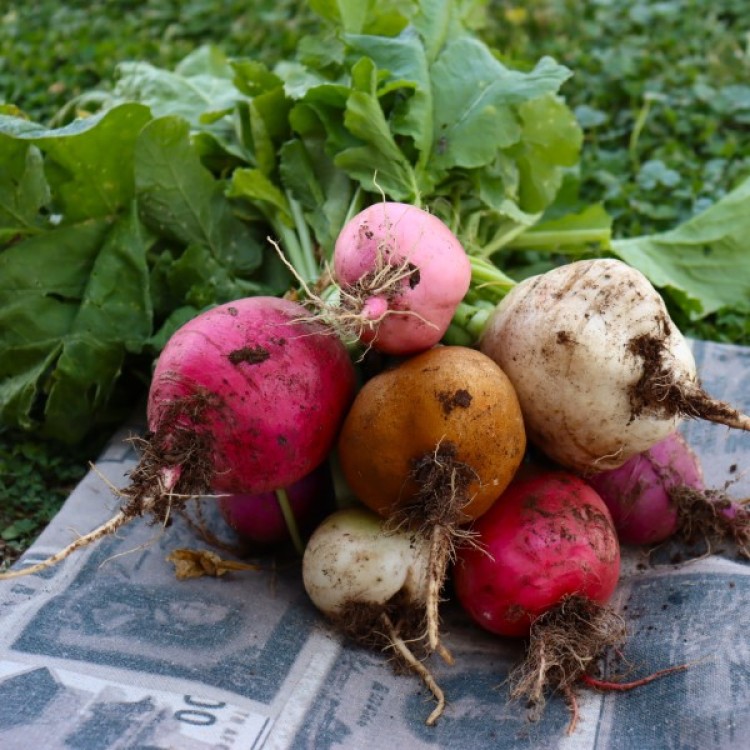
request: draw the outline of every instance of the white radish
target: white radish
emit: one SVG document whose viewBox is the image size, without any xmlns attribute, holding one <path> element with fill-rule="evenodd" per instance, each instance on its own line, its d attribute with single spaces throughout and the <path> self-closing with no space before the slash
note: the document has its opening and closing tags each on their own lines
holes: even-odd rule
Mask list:
<svg viewBox="0 0 750 750">
<path fill-rule="evenodd" d="M 391 651 L 397 663 L 416 673 L 436 698 L 437 705 L 426 721 L 432 725 L 442 713 L 445 705 L 444 694 L 425 665 L 417 657 L 408 643 L 419 642 L 425 629 L 425 612 L 428 595 L 430 548 L 428 540 L 411 531 L 403 529 L 386 529 L 384 520 L 371 511 L 361 508 L 347 508 L 331 515 L 323 521 L 310 538 L 303 557 L 303 581 L 306 592 L 317 608 L 330 619 L 338 629 L 361 644 Z"/>
<path fill-rule="evenodd" d="M 669 316 L 664 301 L 642 273 L 615 259 L 595 259 L 568 264 L 525 280 L 512 289 L 489 318 L 479 348 L 498 363 L 512 381 L 519 398 L 529 439 L 560 465 L 585 473 L 615 468 L 673 433 L 683 417 L 699 418 L 750 431 L 750 418 L 726 403 L 710 398 L 700 386 L 690 346 Z"/>
<path fill-rule="evenodd" d="M 306 591 L 317 608 L 334 620 L 353 605 L 385 609 L 390 601 L 398 594 L 417 605 L 426 599 L 429 545 L 417 535 L 406 532 L 383 533 L 382 518 L 362 508 L 351 508 L 336 512 L 322 522 L 309 541 L 303 559 L 303 580 Z"/>
</svg>

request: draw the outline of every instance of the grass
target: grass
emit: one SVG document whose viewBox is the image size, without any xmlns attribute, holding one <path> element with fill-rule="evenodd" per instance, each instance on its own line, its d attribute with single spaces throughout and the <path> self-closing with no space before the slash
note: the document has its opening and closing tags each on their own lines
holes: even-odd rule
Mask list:
<svg viewBox="0 0 750 750">
<path fill-rule="evenodd" d="M 719 198 L 750 172 L 750 89 L 746 74 L 750 61 L 750 20 L 745 0 L 587 0 L 491 1 L 486 37 L 510 60 L 532 63 L 547 53 L 575 71 L 563 90 L 586 132 L 579 187 L 584 201 L 602 201 L 615 219 L 615 234 L 623 237 L 668 229 Z M 300 34 L 312 23 L 306 4 L 289 0 L 147 0 L 137 3 L 126 0 L 70 0 L 5 3 L 0 18 L 0 101 L 15 104 L 39 122 L 49 122 L 62 105 L 81 92 L 110 85 L 118 62 L 133 58 L 169 68 L 200 44 L 213 41 L 231 55 L 258 57 L 269 62 L 288 56 Z M 0 566 L 9 564 L 38 535 L 98 453 L 107 435 L 95 436 L 89 445 L 70 448 L 38 441 L 31 435 L 0 431 Z M 725 313 L 690 327 L 691 336 L 750 344 L 750 321 L 746 316 Z"/>
</svg>

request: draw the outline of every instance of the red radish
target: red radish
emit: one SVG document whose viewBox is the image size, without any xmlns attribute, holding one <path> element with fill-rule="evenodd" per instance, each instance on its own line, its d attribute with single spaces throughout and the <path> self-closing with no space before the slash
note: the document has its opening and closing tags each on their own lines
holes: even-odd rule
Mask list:
<svg viewBox="0 0 750 750">
<path fill-rule="evenodd" d="M 303 541 L 333 508 L 333 483 L 328 463 L 324 462 L 320 467 L 287 487 L 257 494 L 246 493 L 220 497 L 218 501 L 221 513 L 226 522 L 244 539 L 260 545 L 271 545 L 292 540 L 300 555 L 304 550 Z"/>
<path fill-rule="evenodd" d="M 502 636 L 532 637 L 526 659 L 514 676 L 514 697 L 527 697 L 534 705 L 543 706 L 545 689 L 552 687 L 566 691 L 588 669 L 604 647 L 621 643 L 625 634 L 621 619 L 607 605 L 617 585 L 620 568 L 620 548 L 608 509 L 602 500 L 584 480 L 566 472 L 551 472 L 515 481 L 475 524 L 473 544 L 460 548 L 454 570 L 455 587 L 460 604 L 480 627 Z"/>
<path fill-rule="evenodd" d="M 234 301 L 206 311 L 177 330 L 163 349 L 154 372 L 148 400 L 148 434 L 142 442 L 142 458 L 131 475 L 130 485 L 119 493 L 126 500 L 122 508 L 109 522 L 83 536 L 47 560 L 23 570 L 2 574 L 5 578 L 37 572 L 61 560 L 78 549 L 114 531 L 134 517 L 149 514 L 163 523 L 191 497 L 206 494 L 260 493 L 291 485 L 324 461 L 336 439 L 342 419 L 352 399 L 355 385 L 354 369 L 345 347 L 323 324 L 310 321 L 305 309 L 296 303 L 275 297 L 254 297 Z"/>
<path fill-rule="evenodd" d="M 471 277 L 470 261 L 460 242 L 440 219 L 413 205 L 394 202 L 382 202 L 370 206 L 358 214 L 345 225 L 336 241 L 333 258 L 335 278 L 341 289 L 341 305 L 350 319 L 355 321 L 356 332 L 362 341 L 385 353 L 401 355 L 424 351 L 438 343 L 449 326 L 456 309 L 468 290 Z"/>
<path fill-rule="evenodd" d="M 670 318 L 663 300 L 641 272 L 614 259 L 595 259 L 568 264 L 521 282 L 503 299 L 488 322 L 480 343 L 481 350 L 500 365 L 513 383 L 520 400 L 529 439 L 560 465 L 585 474 L 616 468 L 633 455 L 643 452 L 676 430 L 682 416 L 700 418 L 750 431 L 750 418 L 729 405 L 710 398 L 699 386 L 695 363 L 688 344 Z"/>
<path fill-rule="evenodd" d="M 674 433 L 646 451 L 631 458 L 620 467 L 589 476 L 587 480 L 608 506 L 621 542 L 638 545 L 656 544 L 674 536 L 685 541 L 732 539 L 737 544 L 740 554 L 750 558 L 750 513 L 742 502 L 731 500 L 723 490 L 706 489 L 699 460 L 679 433 Z"/>
<path fill-rule="evenodd" d="M 606 603 L 614 592 L 619 575 L 620 555 L 618 541 L 607 506 L 590 486 L 580 478 L 564 472 L 555 472 L 513 482 L 490 509 L 476 521 L 473 527 L 476 544 L 460 549 L 454 573 L 457 593 L 462 605 L 478 624 L 493 633 L 509 636 L 527 636 L 533 620 L 557 605 L 566 596 L 579 595 L 601 604 Z"/>
</svg>

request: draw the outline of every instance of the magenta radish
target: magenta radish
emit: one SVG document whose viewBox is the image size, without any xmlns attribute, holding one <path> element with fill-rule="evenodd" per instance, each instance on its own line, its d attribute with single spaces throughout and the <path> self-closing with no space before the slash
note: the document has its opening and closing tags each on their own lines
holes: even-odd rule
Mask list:
<svg viewBox="0 0 750 750">
<path fill-rule="evenodd" d="M 701 418 L 748 431 L 750 418 L 727 404 L 711 399 L 699 386 L 694 359 L 686 341 L 670 318 L 662 299 L 642 273 L 615 259 L 596 259 L 572 263 L 520 282 L 501 302 L 488 321 L 479 348 L 497 362 L 510 378 L 519 396 L 530 440 L 561 466 L 586 474 L 614 468 L 673 433 L 683 417 Z"/>
<path fill-rule="evenodd" d="M 587 480 L 602 498 L 611 512 L 614 524 L 621 542 L 629 544 L 644 545 L 662 542 L 676 533 L 678 525 L 678 510 L 674 492 L 690 488 L 698 492 L 704 489 L 702 473 L 697 457 L 690 449 L 679 433 L 673 433 L 643 453 L 636 454 L 619 467 L 589 476 Z"/>
<path fill-rule="evenodd" d="M 447 329 L 458 305 L 468 291 L 471 275 L 470 261 L 460 242 L 440 219 L 413 205 L 393 202 L 381 202 L 364 209 L 345 225 L 335 243 L 333 262 L 336 281 L 340 285 L 341 321 L 349 321 L 356 334 L 363 342 L 384 353 L 402 355 L 424 351 L 438 343 Z"/>
<path fill-rule="evenodd" d="M 743 503 L 731 500 L 723 490 L 706 489 L 699 460 L 679 433 L 674 433 L 644 452 L 632 457 L 620 467 L 588 476 L 587 480 L 607 504 L 621 542 L 636 545 L 656 544 L 673 537 L 690 542 L 704 539 L 710 542 L 730 539 L 736 543 L 740 553 L 750 558 L 750 514 Z"/>
<path fill-rule="evenodd" d="M 616 587 L 620 570 L 620 547 L 609 511 L 603 501 L 585 481 L 567 472 L 548 472 L 513 482 L 493 506 L 475 522 L 473 543 L 460 548 L 454 568 L 455 588 L 460 604 L 479 626 L 501 636 L 531 637 L 524 663 L 512 674 L 513 697 L 524 697 L 537 707 L 543 706 L 545 691 L 551 687 L 566 692 L 592 664 L 606 646 L 620 644 L 626 635 L 622 621 L 608 605 Z"/>
<path fill-rule="evenodd" d="M 387 649 L 398 665 L 416 673 L 432 693 L 438 704 L 426 721 L 433 725 L 442 713 L 445 705 L 444 694 L 425 665 L 412 650 L 414 643 L 418 643 L 424 629 L 424 611 L 429 587 L 430 543 L 415 532 L 404 529 L 386 528 L 386 522 L 372 511 L 359 507 L 351 507 L 331 514 L 321 523 L 310 538 L 303 557 L 303 581 L 305 589 L 312 602 L 338 629 L 358 643 L 383 650 Z"/>
<path fill-rule="evenodd" d="M 204 312 L 178 329 L 167 343 L 158 360 L 150 388 L 147 412 L 149 432 L 141 442 L 142 457 L 131 475 L 129 487 L 120 491 L 124 506 L 109 522 L 81 537 L 43 563 L 1 575 L 5 578 L 37 572 L 67 557 L 70 553 L 116 530 L 131 519 L 146 514 L 163 523 L 191 497 L 209 494 L 262 493 L 293 484 L 322 463 L 337 438 L 339 427 L 353 397 L 355 382 L 354 369 L 343 343 L 322 324 L 310 321 L 306 310 L 295 302 L 273 297 L 252 297 L 228 303 Z"/>
<path fill-rule="evenodd" d="M 333 484 L 329 464 L 325 462 L 319 467 L 287 487 L 256 494 L 245 493 L 218 497 L 218 505 L 224 519 L 243 539 L 258 545 L 272 545 L 292 541 L 300 555 L 304 550 L 304 540 L 334 507 Z"/>
</svg>

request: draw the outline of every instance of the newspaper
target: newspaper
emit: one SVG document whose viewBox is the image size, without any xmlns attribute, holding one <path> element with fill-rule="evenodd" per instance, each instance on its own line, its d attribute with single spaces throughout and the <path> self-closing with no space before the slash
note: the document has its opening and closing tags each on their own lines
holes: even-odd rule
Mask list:
<svg viewBox="0 0 750 750">
<path fill-rule="evenodd" d="M 298 563 L 264 564 L 263 569 L 178 582 L 166 557 L 174 548 L 204 546 L 192 530 L 178 519 L 166 531 L 140 521 L 42 574 L 0 582 L 0 749 L 40 748 L 47 750 L 213 750 L 366 748 L 506 748 L 598 750 L 724 750 L 750 747 L 750 569 L 729 548 L 689 559 L 669 543 L 656 550 L 626 549 L 616 603 L 629 622 L 630 636 L 624 653 L 634 677 L 685 662 L 691 667 L 624 694 L 580 690 L 580 718 L 574 734 L 566 735 L 569 715 L 564 699 L 552 697 L 539 721 L 530 722 L 524 706 L 508 702 L 505 678 L 522 653 L 523 643 L 480 632 L 450 601 L 443 610 L 445 639 L 457 658 L 454 667 L 435 659 L 430 664 L 448 699 L 447 710 L 434 728 L 424 725 L 432 706 L 430 696 L 415 676 L 394 674 L 384 654 L 363 649 L 340 638 L 305 598 Z M 126 437 L 140 429 L 136 423 L 124 426 L 97 462 L 98 475 L 90 472 L 19 566 L 36 562 L 109 516 L 118 504 L 105 480 L 122 487 L 137 458 Z M 701 456 L 708 484 L 721 487 L 732 476 L 731 495 L 750 496 L 750 480 L 746 475 L 750 435 L 692 421 L 684 426 L 687 438 Z M 714 344 L 693 344 L 703 383 L 709 391 L 750 410 L 750 349 Z"/>
</svg>

